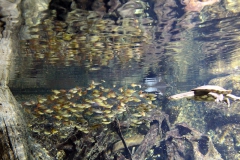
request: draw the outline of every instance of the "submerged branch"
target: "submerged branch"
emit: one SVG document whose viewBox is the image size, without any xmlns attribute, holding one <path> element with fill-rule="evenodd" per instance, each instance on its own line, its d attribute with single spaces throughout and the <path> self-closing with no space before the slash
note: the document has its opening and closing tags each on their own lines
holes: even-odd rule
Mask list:
<svg viewBox="0 0 240 160">
<path fill-rule="evenodd" d="M 132 160 L 132 156 L 130 150 L 129 150 L 125 141 L 121 132 L 120 126 L 119 122 L 117 118 L 116 117 L 114 123 L 113 121 L 113 126 L 115 130 L 119 136 L 122 141 L 123 144 L 127 153 L 130 158 L 130 160 Z"/>
</svg>

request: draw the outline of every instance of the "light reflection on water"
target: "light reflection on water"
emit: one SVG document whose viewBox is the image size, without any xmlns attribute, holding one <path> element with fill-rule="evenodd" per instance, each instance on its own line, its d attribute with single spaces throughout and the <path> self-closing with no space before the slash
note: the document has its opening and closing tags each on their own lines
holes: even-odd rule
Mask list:
<svg viewBox="0 0 240 160">
<path fill-rule="evenodd" d="M 205 103 L 195 103 L 183 101 L 179 102 L 168 102 L 167 96 L 177 93 L 184 92 L 201 85 L 211 83 L 231 89 L 237 94 L 240 87 L 235 84 L 239 82 L 239 57 L 238 48 L 239 18 L 238 14 L 227 15 L 224 9 L 219 7 L 222 13 L 216 14 L 214 9 L 210 7 L 201 13 L 192 13 L 184 14 L 180 11 L 171 9 L 173 13 L 166 16 L 165 14 L 161 20 L 158 8 L 156 6 L 155 10 L 157 17 L 143 13 L 131 18 L 128 17 L 116 20 L 109 16 L 103 17 L 93 11 L 87 11 L 82 9 L 78 9 L 70 11 L 63 20 L 57 20 L 57 13 L 54 11 L 47 12 L 45 11 L 40 14 L 41 19 L 35 24 L 30 24 L 23 26 L 20 32 L 20 46 L 19 55 L 15 61 L 16 68 L 15 73 L 10 79 L 9 86 L 18 99 L 26 99 L 21 93 L 32 94 L 39 94 L 43 92 L 49 93 L 54 89 L 64 89 L 68 90 L 77 86 L 82 87 L 86 87 L 93 82 L 99 82 L 106 81 L 104 87 L 113 89 L 115 87 L 128 87 L 134 84 L 144 86 L 144 79 L 152 73 L 156 76 L 160 76 L 162 84 L 167 86 L 162 94 L 158 96 L 158 102 L 153 102 L 162 106 L 170 116 L 171 122 L 189 122 L 189 124 L 204 132 L 208 131 L 204 115 L 207 109 L 198 107 L 206 107 Z M 153 8 L 147 9 L 153 12 Z M 137 92 L 143 89 L 137 88 Z M 181 110 L 178 106 L 184 106 Z"/>
</svg>

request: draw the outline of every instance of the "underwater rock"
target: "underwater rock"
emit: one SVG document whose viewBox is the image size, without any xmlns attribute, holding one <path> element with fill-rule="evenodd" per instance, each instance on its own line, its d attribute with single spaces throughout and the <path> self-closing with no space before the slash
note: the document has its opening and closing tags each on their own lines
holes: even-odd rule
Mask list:
<svg viewBox="0 0 240 160">
<path fill-rule="evenodd" d="M 175 125 L 175 129 L 168 131 L 165 140 L 166 150 L 168 158 L 178 159 L 179 160 L 183 160 L 187 158 L 194 159 L 222 160 L 221 156 L 214 146 L 210 137 L 207 136 L 190 127 L 188 127 L 188 125 L 184 123 L 180 123 Z"/>
<path fill-rule="evenodd" d="M 211 135 L 216 147 L 220 152 L 224 159 L 231 159 L 236 160 L 240 159 L 240 153 L 239 155 L 240 145 L 240 127 L 239 122 L 235 124 L 227 124 L 223 126 L 219 126 L 215 131 L 211 130 L 209 133 L 209 135 Z"/>
<path fill-rule="evenodd" d="M 240 117 L 239 113 L 240 111 L 239 102 L 232 102 L 231 106 L 232 107 L 228 108 L 223 104 L 217 104 L 219 105 L 213 104 L 205 104 L 208 109 L 207 114 L 204 114 L 205 120 L 207 122 L 213 127 L 213 125 L 212 124 L 217 121 L 218 122 L 217 125 L 220 125 L 221 123 L 225 124 L 232 123 L 239 123 L 240 121 Z"/>
<path fill-rule="evenodd" d="M 226 88 L 232 88 L 234 90 L 240 90 L 240 85 L 239 81 L 240 79 L 240 75 L 236 74 L 230 74 L 230 75 L 218 77 L 210 80 L 209 83 L 209 84 L 213 85 L 220 84 L 223 86 L 226 86 Z"/>
</svg>

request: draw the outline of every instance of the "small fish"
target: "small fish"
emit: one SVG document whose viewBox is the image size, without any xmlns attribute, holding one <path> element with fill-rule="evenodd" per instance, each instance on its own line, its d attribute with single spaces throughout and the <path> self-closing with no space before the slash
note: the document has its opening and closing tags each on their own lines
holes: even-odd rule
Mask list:
<svg viewBox="0 0 240 160">
<path fill-rule="evenodd" d="M 125 93 L 130 94 L 132 94 L 136 92 L 136 91 L 131 89 L 127 89 L 125 92 Z"/>
<path fill-rule="evenodd" d="M 73 115 L 78 118 L 83 118 L 82 114 L 74 113 Z"/>
<path fill-rule="evenodd" d="M 135 102 L 141 102 L 141 99 L 140 99 L 136 97 L 132 97 L 132 100 Z"/>
<path fill-rule="evenodd" d="M 111 90 L 108 88 L 104 89 L 106 88 L 102 88 L 102 91 L 105 92 L 109 92 Z"/>
<path fill-rule="evenodd" d="M 62 108 L 69 109 L 70 107 L 70 105 L 63 105 Z"/>
<path fill-rule="evenodd" d="M 78 96 L 82 96 L 82 91 L 79 91 L 77 92 Z"/>
<path fill-rule="evenodd" d="M 62 92 L 58 90 L 52 90 L 53 93 L 57 95 Z"/>
<path fill-rule="evenodd" d="M 36 102 L 32 100 L 33 101 L 28 101 L 23 103 L 23 105 L 28 106 L 36 105 Z"/>
<path fill-rule="evenodd" d="M 131 115 L 135 116 L 133 117 L 142 117 L 141 113 L 135 113 Z"/>
<path fill-rule="evenodd" d="M 69 108 L 68 110 L 73 113 L 77 113 L 75 112 L 79 111 L 73 108 Z"/>
<path fill-rule="evenodd" d="M 62 123 L 60 122 L 55 122 L 54 124 L 57 126 L 61 126 Z"/>
<path fill-rule="evenodd" d="M 91 90 L 95 88 L 95 85 L 91 84 L 87 89 L 87 90 Z"/>
<path fill-rule="evenodd" d="M 71 114 L 69 114 L 65 113 L 67 114 L 62 114 L 62 117 L 67 118 L 71 117 Z"/>
<path fill-rule="evenodd" d="M 137 119 L 131 119 L 131 122 L 136 123 L 140 120 Z"/>
<path fill-rule="evenodd" d="M 59 98 L 58 97 L 57 95 L 52 95 L 48 97 L 51 101 L 53 101 Z"/>
<path fill-rule="evenodd" d="M 122 87 L 118 89 L 122 94 L 123 91 L 123 87 Z"/>
<path fill-rule="evenodd" d="M 52 133 L 49 131 L 44 131 L 45 136 L 46 135 L 50 135 Z"/>
<path fill-rule="evenodd" d="M 92 71 L 96 71 L 101 69 L 101 67 L 92 67 L 88 70 Z"/>
<path fill-rule="evenodd" d="M 93 117 L 95 118 L 93 119 L 103 119 L 105 117 L 102 115 L 98 115 Z"/>
<path fill-rule="evenodd" d="M 44 113 L 38 110 L 35 112 L 39 115 L 44 115 Z"/>
<path fill-rule="evenodd" d="M 141 121 L 137 121 L 136 124 L 140 125 L 140 124 L 144 123 Z"/>
<path fill-rule="evenodd" d="M 78 88 L 73 88 L 69 90 L 69 92 L 74 94 L 78 92 Z"/>
<path fill-rule="evenodd" d="M 147 101 L 148 104 L 152 104 L 152 101 Z"/>
<path fill-rule="evenodd" d="M 122 102 L 120 102 L 120 106 L 123 107 L 125 107 L 126 104 Z"/>
<path fill-rule="evenodd" d="M 42 104 L 43 103 L 47 101 L 47 98 L 46 98 L 40 97 L 42 98 L 38 98 L 38 103 Z"/>
<path fill-rule="evenodd" d="M 77 104 L 76 107 L 82 109 L 86 108 L 85 104 Z"/>
<path fill-rule="evenodd" d="M 92 95 L 95 97 L 99 97 L 101 95 L 98 93 L 93 93 Z"/>
<path fill-rule="evenodd" d="M 101 123 L 106 124 L 110 124 L 112 122 L 110 121 L 104 121 Z"/>
<path fill-rule="evenodd" d="M 89 99 L 85 99 L 85 101 L 88 103 L 92 103 L 90 104 L 96 103 L 94 101 Z"/>
<path fill-rule="evenodd" d="M 103 101 L 107 100 L 107 98 L 103 96 L 98 97 L 102 100 L 105 100 Z"/>
<path fill-rule="evenodd" d="M 117 99 L 120 100 L 124 98 L 124 96 L 122 95 L 118 95 Z"/>
<path fill-rule="evenodd" d="M 58 130 L 54 129 L 52 129 L 51 132 L 51 134 L 55 134 L 59 132 Z"/>
<path fill-rule="evenodd" d="M 50 109 L 46 109 L 45 111 L 44 109 L 44 112 L 50 114 L 54 112 L 54 111 Z"/>
<path fill-rule="evenodd" d="M 111 118 L 115 117 L 115 114 L 113 113 L 109 113 L 111 114 L 107 114 L 106 117 Z"/>
<path fill-rule="evenodd" d="M 94 99 L 94 100 L 97 104 L 98 102 L 98 104 L 103 102 L 103 100 L 99 98 Z"/>
<path fill-rule="evenodd" d="M 96 86 L 100 85 L 102 83 L 93 81 L 92 80 L 92 84 Z"/>
<path fill-rule="evenodd" d="M 107 98 L 116 98 L 116 94 L 112 91 L 111 91 L 107 94 Z"/>
<path fill-rule="evenodd" d="M 91 114 L 92 116 L 93 112 L 88 111 L 86 112 L 85 113 L 85 114 L 90 116 Z"/>
<path fill-rule="evenodd" d="M 138 85 L 134 83 L 132 83 L 131 86 L 132 87 L 134 88 L 138 86 L 140 89 L 141 87 L 141 85 Z"/>
<path fill-rule="evenodd" d="M 53 117 L 57 119 L 60 120 L 64 117 L 57 115 Z"/>
<path fill-rule="evenodd" d="M 97 113 L 101 113 L 100 114 L 104 112 L 102 110 L 94 109 L 93 108 L 93 112 Z"/>
<path fill-rule="evenodd" d="M 61 135 L 60 138 L 62 139 L 66 139 L 69 135 L 68 134 L 66 135 Z"/>
<path fill-rule="evenodd" d="M 104 110 L 103 112 L 109 114 L 107 113 L 111 113 L 111 110 Z"/>
<path fill-rule="evenodd" d="M 58 105 L 54 105 L 56 106 L 53 106 L 53 108 L 55 111 L 59 111 L 61 108 L 62 107 Z"/>
<path fill-rule="evenodd" d="M 86 134 L 90 132 L 86 129 L 81 131 L 84 132 Z"/>
<path fill-rule="evenodd" d="M 69 101 L 71 99 L 75 96 L 72 94 L 68 93 L 64 95 L 66 96 Z"/>
<path fill-rule="evenodd" d="M 36 133 L 40 133 L 42 131 L 38 128 L 33 128 L 32 131 Z"/>
<path fill-rule="evenodd" d="M 110 104 L 106 104 L 102 107 L 110 109 L 111 108 L 114 106 Z"/>
</svg>

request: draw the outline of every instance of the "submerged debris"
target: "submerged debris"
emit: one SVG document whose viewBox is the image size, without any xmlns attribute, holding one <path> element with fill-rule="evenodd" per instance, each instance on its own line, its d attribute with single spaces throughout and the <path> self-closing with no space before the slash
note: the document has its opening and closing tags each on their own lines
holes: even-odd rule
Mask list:
<svg viewBox="0 0 240 160">
<path fill-rule="evenodd" d="M 168 158 L 173 159 L 183 160 L 188 159 L 207 159 L 222 160 L 220 153 L 216 150 L 214 146 L 210 137 L 201 133 L 190 127 L 189 128 L 187 124 L 184 123 L 180 123 L 182 124 L 176 124 L 175 128 L 174 128 L 166 133 L 166 137 L 164 141 L 163 146 L 165 146 Z"/>
<path fill-rule="evenodd" d="M 168 118 L 168 114 L 167 116 L 164 112 L 156 111 L 151 114 L 151 117 L 147 118 L 151 123 L 150 129 L 149 130 L 144 139 L 138 148 L 133 156 L 133 160 L 144 159 L 146 156 L 147 152 L 162 139 L 163 134 L 165 134 L 168 129 L 169 131 L 170 124 Z"/>
</svg>

